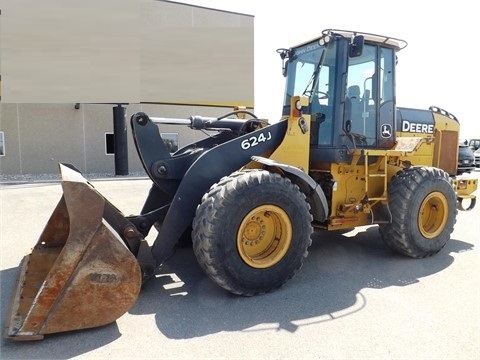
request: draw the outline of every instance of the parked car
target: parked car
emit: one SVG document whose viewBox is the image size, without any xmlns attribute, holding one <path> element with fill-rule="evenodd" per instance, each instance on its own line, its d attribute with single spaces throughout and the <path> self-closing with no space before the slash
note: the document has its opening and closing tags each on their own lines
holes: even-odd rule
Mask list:
<svg viewBox="0 0 480 360">
<path fill-rule="evenodd" d="M 474 153 L 474 163 L 476 167 L 480 167 L 480 146 Z"/>
<path fill-rule="evenodd" d="M 469 142 L 469 147 L 473 150 L 471 151 L 476 151 L 479 147 L 480 149 L 480 139 L 470 139 Z"/>
<path fill-rule="evenodd" d="M 468 145 L 464 145 L 462 144 L 460 145 L 459 146 L 458 161 L 457 174 L 459 175 L 466 172 L 469 172 L 475 169 L 474 156 L 473 152 L 472 151 Z"/>
</svg>

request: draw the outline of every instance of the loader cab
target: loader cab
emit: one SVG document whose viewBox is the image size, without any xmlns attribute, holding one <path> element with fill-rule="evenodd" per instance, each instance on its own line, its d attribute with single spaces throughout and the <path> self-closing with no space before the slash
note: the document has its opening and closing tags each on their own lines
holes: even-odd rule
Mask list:
<svg viewBox="0 0 480 360">
<path fill-rule="evenodd" d="M 309 97 L 308 105 L 303 112 L 311 115 L 311 162 L 342 162 L 350 160 L 346 149 L 356 148 L 389 149 L 395 145 L 395 76 L 396 52 L 406 46 L 406 42 L 378 35 L 339 30 L 324 30 L 321 37 L 293 48 L 279 50 L 281 56 L 284 61 L 283 72 L 286 79 L 286 85 L 283 115 L 290 114 L 290 98 L 295 95 Z"/>
</svg>

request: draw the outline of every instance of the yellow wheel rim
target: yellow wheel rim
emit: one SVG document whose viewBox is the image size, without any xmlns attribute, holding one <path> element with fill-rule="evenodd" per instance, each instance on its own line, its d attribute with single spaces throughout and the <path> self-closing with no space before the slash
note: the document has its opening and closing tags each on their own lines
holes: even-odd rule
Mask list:
<svg viewBox="0 0 480 360">
<path fill-rule="evenodd" d="M 448 205 L 446 197 L 440 192 L 432 192 L 425 198 L 420 207 L 418 223 L 421 234 L 428 239 L 432 239 L 439 235 L 443 231 L 448 218 Z"/>
<path fill-rule="evenodd" d="M 256 268 L 267 268 L 272 266 L 279 262 L 284 256 L 291 245 L 292 239 L 292 225 L 289 217 L 286 212 L 277 206 L 271 205 L 262 205 L 249 212 L 244 218 L 240 225 L 237 235 L 237 247 L 241 257 L 249 266 Z"/>
</svg>

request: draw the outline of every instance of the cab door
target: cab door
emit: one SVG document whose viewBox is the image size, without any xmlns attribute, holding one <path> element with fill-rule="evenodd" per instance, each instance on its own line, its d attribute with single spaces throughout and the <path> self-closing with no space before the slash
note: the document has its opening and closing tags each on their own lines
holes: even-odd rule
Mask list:
<svg viewBox="0 0 480 360">
<path fill-rule="evenodd" d="M 395 116 L 394 67 L 395 51 L 390 48 L 385 48 L 375 45 L 365 44 L 361 56 L 349 57 L 346 97 L 345 101 L 347 110 L 344 114 L 345 127 L 350 134 L 351 139 L 355 142 L 356 147 L 375 148 L 382 148 L 387 149 L 393 147 L 395 140 Z"/>
</svg>

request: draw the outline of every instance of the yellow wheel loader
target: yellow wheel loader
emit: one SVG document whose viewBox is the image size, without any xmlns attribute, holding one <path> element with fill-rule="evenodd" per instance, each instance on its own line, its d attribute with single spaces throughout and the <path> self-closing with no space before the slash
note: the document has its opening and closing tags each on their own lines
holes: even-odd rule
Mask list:
<svg viewBox="0 0 480 360">
<path fill-rule="evenodd" d="M 289 49 L 279 49 L 286 86 L 282 118 L 272 125 L 242 108 L 218 118 L 195 116 L 185 119 L 160 118 L 137 112 L 131 116 L 132 131 L 138 154 L 153 183 L 140 215 L 126 217 L 99 193 L 72 165 L 61 164 L 63 195 L 34 248 L 22 261 L 6 324 L 5 337 L 16 340 L 37 340 L 47 334 L 99 326 L 112 322 L 127 312 L 138 297 L 142 284 L 149 279 L 172 253 L 178 242 L 191 241 L 195 256 L 200 266 L 215 283 L 233 294 L 252 296 L 277 289 L 294 276 L 307 256 L 313 230 L 328 231 L 377 224 L 385 244 L 396 252 L 415 258 L 430 256 L 440 251 L 451 237 L 458 210 L 471 210 L 475 205 L 476 179 L 457 177 L 459 122 L 455 116 L 437 106 L 422 110 L 397 107 L 395 93 L 397 53 L 408 44 L 403 40 L 374 34 L 328 29 L 319 38 Z M 161 124 L 176 124 L 207 132 L 208 136 L 171 154 L 160 135 Z M 145 239 L 153 227 L 159 233 L 151 247 Z"/>
</svg>

